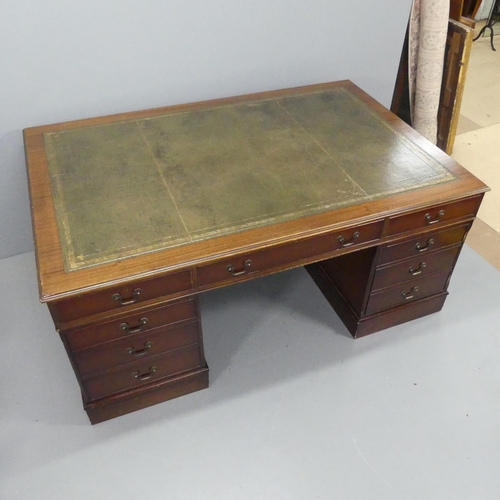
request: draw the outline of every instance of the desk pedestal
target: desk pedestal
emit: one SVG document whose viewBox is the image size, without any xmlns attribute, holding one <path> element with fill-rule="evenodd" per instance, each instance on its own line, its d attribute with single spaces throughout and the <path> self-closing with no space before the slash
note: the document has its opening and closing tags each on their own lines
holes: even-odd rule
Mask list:
<svg viewBox="0 0 500 500">
<path fill-rule="evenodd" d="M 354 338 L 358 338 L 441 310 L 448 294 L 447 289 L 454 267 L 470 224 L 465 224 L 412 237 L 389 244 L 360 251 L 306 266 L 307 270 Z"/>
</svg>

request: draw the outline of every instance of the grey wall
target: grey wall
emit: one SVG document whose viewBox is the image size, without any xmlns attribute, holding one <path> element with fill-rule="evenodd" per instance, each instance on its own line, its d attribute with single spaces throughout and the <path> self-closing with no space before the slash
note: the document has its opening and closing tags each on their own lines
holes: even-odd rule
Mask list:
<svg viewBox="0 0 500 500">
<path fill-rule="evenodd" d="M 0 10 L 0 258 L 32 250 L 32 241 L 21 129 L 31 126 L 158 106 L 349 78 L 387 106 L 390 102 L 411 0 L 307 0 L 89 0 L 77 2 L 62 0 L 2 0 Z"/>
<path fill-rule="evenodd" d="M 483 0 L 481 3 L 479 8 L 475 17 L 476 20 L 480 20 L 487 19 L 488 17 L 494 0 Z M 490 35 L 489 31 L 487 34 Z"/>
</svg>

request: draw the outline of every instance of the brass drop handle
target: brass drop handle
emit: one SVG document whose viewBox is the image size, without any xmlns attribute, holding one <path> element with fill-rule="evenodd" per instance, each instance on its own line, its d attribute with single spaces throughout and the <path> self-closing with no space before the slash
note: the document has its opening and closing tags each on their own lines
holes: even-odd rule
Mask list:
<svg viewBox="0 0 500 500">
<path fill-rule="evenodd" d="M 243 267 L 242 269 L 237 271 L 232 264 L 230 264 L 226 266 L 227 271 L 233 276 L 238 276 L 246 274 L 251 265 L 252 265 L 252 261 L 248 259 L 243 263 Z"/>
<path fill-rule="evenodd" d="M 152 366 L 149 368 L 149 372 L 143 374 L 142 375 L 140 371 L 133 372 L 132 375 L 135 378 L 141 381 L 145 381 L 153 377 L 156 371 L 157 371 L 157 367 L 156 366 Z"/>
<path fill-rule="evenodd" d="M 418 268 L 409 267 L 408 271 L 412 276 L 416 276 L 421 274 L 423 269 L 425 269 L 427 265 L 426 264 L 425 262 L 421 262 Z"/>
<path fill-rule="evenodd" d="M 116 293 L 112 295 L 112 299 L 117 301 L 119 302 L 121 306 L 125 306 L 130 305 L 135 303 L 142 292 L 142 290 L 138 288 L 135 288 L 132 293 L 132 297 L 128 299 L 123 298 L 120 293 Z"/>
<path fill-rule="evenodd" d="M 153 347 L 153 343 L 151 342 L 146 342 L 143 349 L 137 350 L 133 347 L 132 346 L 127 348 L 127 352 L 131 355 L 138 357 L 142 356 L 148 353 L 151 348 Z"/>
<path fill-rule="evenodd" d="M 401 294 L 406 300 L 408 300 L 414 298 L 415 293 L 417 293 L 419 289 L 417 288 L 419 287 L 415 286 L 411 288 L 409 292 L 402 291 Z"/>
<path fill-rule="evenodd" d="M 130 327 L 126 322 L 119 324 L 119 328 L 123 330 L 128 334 L 133 334 L 141 332 L 148 321 L 149 320 L 145 317 L 144 317 L 139 320 L 139 322 L 138 326 L 132 327 Z"/>
<path fill-rule="evenodd" d="M 432 219 L 432 217 L 430 213 L 426 213 L 424 217 L 427 224 L 429 225 L 434 224 L 438 222 L 440 222 L 441 217 L 443 217 L 445 213 L 445 211 L 444 210 L 440 210 L 437 215 L 435 219 Z"/>
<path fill-rule="evenodd" d="M 342 247 L 348 247 L 353 245 L 359 237 L 360 235 L 359 231 L 355 231 L 352 235 L 351 239 L 347 240 L 341 235 L 337 237 L 337 241 L 339 242 Z"/>
<path fill-rule="evenodd" d="M 433 238 L 431 238 L 427 240 L 426 244 L 422 246 L 419 242 L 415 245 L 415 249 L 419 252 L 423 252 L 428 250 L 435 242 Z"/>
</svg>

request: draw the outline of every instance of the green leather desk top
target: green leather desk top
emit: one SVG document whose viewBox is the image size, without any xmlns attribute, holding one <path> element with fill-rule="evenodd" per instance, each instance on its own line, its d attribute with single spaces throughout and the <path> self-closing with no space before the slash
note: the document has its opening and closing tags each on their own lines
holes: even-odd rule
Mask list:
<svg viewBox="0 0 500 500">
<path fill-rule="evenodd" d="M 44 138 L 61 243 L 66 270 L 70 271 L 131 256 L 327 211 L 453 180 L 456 176 L 390 126 L 347 89 L 339 88 L 250 102 L 226 104 L 211 108 L 45 133 Z"/>
</svg>

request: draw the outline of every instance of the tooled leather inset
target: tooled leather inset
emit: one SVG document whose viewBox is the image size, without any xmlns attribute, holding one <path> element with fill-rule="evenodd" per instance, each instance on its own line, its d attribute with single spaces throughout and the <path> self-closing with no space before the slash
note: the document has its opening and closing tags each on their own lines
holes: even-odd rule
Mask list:
<svg viewBox="0 0 500 500">
<path fill-rule="evenodd" d="M 347 90 L 338 88 L 258 101 L 223 105 L 216 107 L 49 133 L 44 136 L 61 243 L 67 272 L 132 256 L 357 204 L 394 194 L 453 180 L 454 176 L 443 166 L 389 126 L 365 104 Z"/>
</svg>

